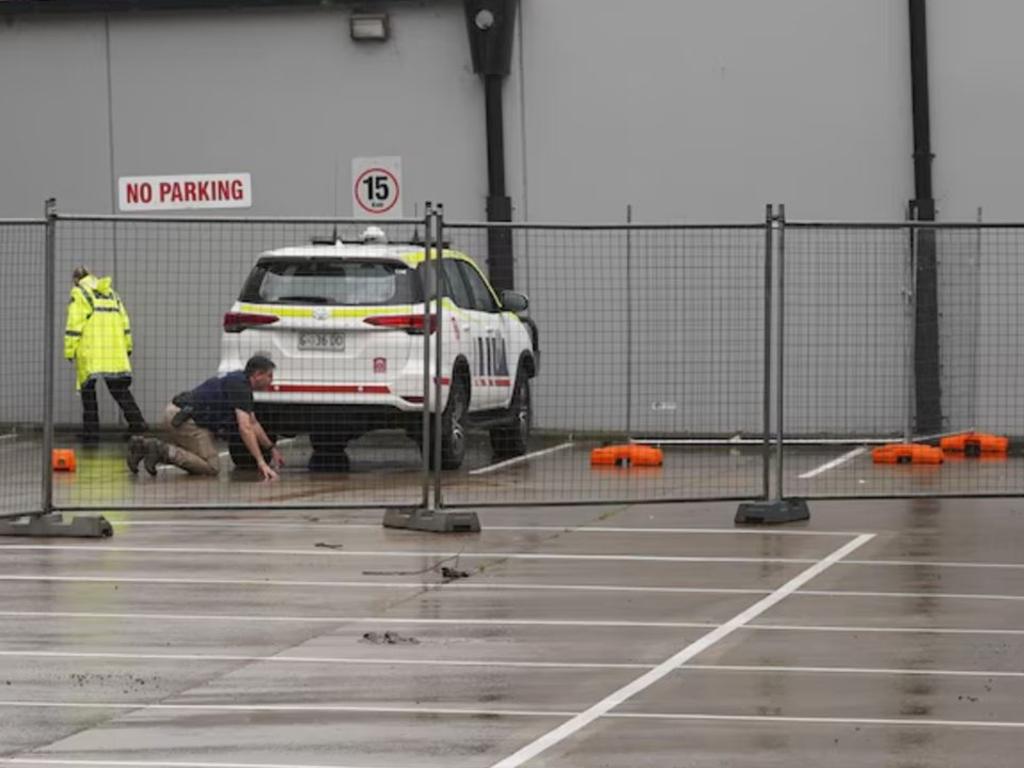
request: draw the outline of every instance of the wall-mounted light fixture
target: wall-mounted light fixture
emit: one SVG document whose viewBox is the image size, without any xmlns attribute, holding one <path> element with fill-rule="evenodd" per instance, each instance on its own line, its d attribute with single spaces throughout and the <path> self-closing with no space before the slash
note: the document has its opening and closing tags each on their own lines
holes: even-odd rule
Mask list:
<svg viewBox="0 0 1024 768">
<path fill-rule="evenodd" d="M 350 32 L 352 40 L 363 41 L 386 41 L 389 36 L 389 19 L 387 13 L 352 13 L 350 17 Z"/>
</svg>

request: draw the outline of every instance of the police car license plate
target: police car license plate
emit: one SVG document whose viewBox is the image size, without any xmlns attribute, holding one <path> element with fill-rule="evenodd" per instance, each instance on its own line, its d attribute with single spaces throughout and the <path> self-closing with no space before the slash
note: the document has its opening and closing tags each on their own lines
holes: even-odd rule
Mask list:
<svg viewBox="0 0 1024 768">
<path fill-rule="evenodd" d="M 321 333 L 306 332 L 298 334 L 298 349 L 303 350 L 326 351 L 344 351 L 345 347 L 345 334 L 341 333 L 319 332 Z"/>
</svg>

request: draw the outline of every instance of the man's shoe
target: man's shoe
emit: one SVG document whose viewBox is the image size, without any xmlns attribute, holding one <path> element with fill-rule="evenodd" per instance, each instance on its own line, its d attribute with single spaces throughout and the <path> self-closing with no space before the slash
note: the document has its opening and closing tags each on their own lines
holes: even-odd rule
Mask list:
<svg viewBox="0 0 1024 768">
<path fill-rule="evenodd" d="M 149 439 L 145 441 L 145 454 L 143 458 L 143 464 L 148 474 L 154 478 L 157 474 L 157 468 L 160 463 L 169 463 L 169 453 L 168 446 L 159 440 L 153 439 Z"/>
<path fill-rule="evenodd" d="M 136 436 L 132 436 L 130 440 L 126 460 L 128 468 L 133 474 L 138 474 L 138 468 L 140 463 L 145 458 L 147 451 L 146 441 L 142 437 Z"/>
</svg>

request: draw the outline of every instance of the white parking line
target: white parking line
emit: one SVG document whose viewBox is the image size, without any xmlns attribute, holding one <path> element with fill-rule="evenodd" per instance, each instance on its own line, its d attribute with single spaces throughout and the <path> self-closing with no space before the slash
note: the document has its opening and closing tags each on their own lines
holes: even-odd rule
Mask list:
<svg viewBox="0 0 1024 768">
<path fill-rule="evenodd" d="M 983 600 L 1024 601 L 1024 595 L 969 593 L 919 592 L 850 591 L 842 590 L 801 590 L 798 595 L 803 596 L 848 597 L 897 598 L 924 598 L 947 599 Z"/>
<path fill-rule="evenodd" d="M 491 659 L 385 658 L 292 656 L 284 655 L 256 656 L 224 654 L 148 653 L 22 650 L 18 651 L 0 651 L 0 657 L 73 659 L 79 660 L 157 661 L 226 662 L 285 664 L 467 667 L 530 669 L 596 670 L 651 669 L 657 665 L 650 663 L 554 661 L 550 662 Z M 890 668 L 811 666 L 698 664 L 687 663 L 679 666 L 679 670 L 782 674 L 835 674 L 888 676 L 938 676 L 996 678 L 1024 678 L 1024 672 L 996 670 L 958 670 L 931 668 Z"/>
<path fill-rule="evenodd" d="M 610 713 L 605 717 L 627 719 L 649 719 L 738 722 L 770 722 L 802 724 L 871 725 L 887 726 L 950 727 L 965 727 L 1003 729 L 1024 729 L 1024 722 L 1006 721 L 993 721 L 951 720 L 916 718 L 874 718 L 746 715 L 651 713 L 636 712 L 638 713 Z"/>
<path fill-rule="evenodd" d="M 928 669 L 833 667 L 756 665 L 723 665 L 687 664 L 682 668 L 706 671 L 769 673 L 785 673 L 890 675 L 901 676 L 908 675 L 931 676 L 981 677 L 990 678 L 996 677 L 1015 678 L 1024 678 L 1024 672 L 1013 671 Z"/>
<path fill-rule="evenodd" d="M 805 479 L 810 478 L 839 466 L 866 452 L 867 448 L 863 446 L 850 451 L 845 454 L 822 465 L 813 470 L 804 473 L 798 476 L 801 479 Z"/>
<path fill-rule="evenodd" d="M 731 528 L 621 527 L 578 525 L 547 526 L 543 525 L 530 526 L 498 525 L 487 524 L 486 531 L 523 532 L 605 533 L 672 534 L 730 534 L 770 536 L 808 536 L 849 538 L 863 533 L 863 531 L 848 531 L 775 530 L 770 528 Z M 268 522 L 237 520 L 136 520 L 111 521 L 115 529 L 122 528 L 129 529 L 142 526 L 191 527 L 296 528 L 381 530 L 380 523 L 331 523 L 318 521 L 298 522 Z M 479 514 L 496 511 L 484 509 Z"/>
<path fill-rule="evenodd" d="M 609 592 L 655 594 L 765 595 L 770 594 L 771 589 L 755 588 L 654 586 L 632 586 L 608 584 L 565 584 L 509 582 L 490 580 L 441 580 L 429 582 L 417 581 L 398 582 L 365 580 L 295 580 L 198 578 L 131 576 L 0 574 L 0 582 L 147 584 L 172 585 L 231 586 L 325 588 L 366 588 L 431 590 L 443 588 L 459 591 L 526 591 Z M 862 591 L 858 590 L 796 590 L 793 597 L 878 598 L 915 598 L 985 600 L 1019 602 L 1024 601 L 1024 595 L 971 593 Z"/>
<path fill-rule="evenodd" d="M 0 756 L 0 765 L 70 766 L 91 766 L 127 768 L 368 768 L 368 766 L 360 766 L 332 764 L 303 765 L 299 764 L 216 762 L 176 761 L 160 760 L 156 761 L 134 760 L 109 760 L 65 759 L 57 757 L 38 757 L 34 758 L 16 757 L 4 758 Z"/>
<path fill-rule="evenodd" d="M 155 654 L 39 651 L 0 651 L 0 657 L 93 659 L 102 660 L 151 660 L 213 662 L 320 664 L 333 665 L 337 664 L 399 666 L 486 667 L 500 668 L 590 670 L 649 669 L 654 664 L 630 663 L 553 662 L 486 660 L 456 660 L 431 658 L 410 659 L 349 657 L 253 656 L 213 654 Z"/>
<path fill-rule="evenodd" d="M 769 589 L 690 587 L 659 587 L 571 584 L 538 584 L 491 581 L 453 581 L 441 580 L 430 582 L 415 581 L 403 582 L 392 582 L 365 580 L 299 580 L 231 579 L 111 576 L 73 576 L 10 574 L 0 574 L 0 582 L 93 583 L 227 586 L 327 588 L 334 589 L 341 587 L 403 589 L 437 589 L 442 587 L 459 590 L 492 590 L 625 592 L 633 593 L 700 594 L 741 594 L 762 595 L 770 593 Z"/>
<path fill-rule="evenodd" d="M 331 704 L 227 704 L 155 703 L 99 701 L 86 702 L 13 700 L 0 700 L 0 707 L 23 708 L 104 709 L 144 711 L 221 712 L 276 712 L 289 713 L 302 712 L 404 714 L 421 715 L 426 714 L 478 716 L 527 717 L 563 717 L 572 715 L 573 711 L 559 710 L 533 710 L 414 706 L 386 706 Z"/>
<path fill-rule="evenodd" d="M 855 560 L 851 559 L 842 564 L 847 565 L 893 567 L 913 567 L 918 568 L 922 567 L 980 569 L 1024 569 L 1024 563 L 998 563 L 951 561 L 907 560 Z"/>
<path fill-rule="evenodd" d="M 534 560 L 667 562 L 808 564 L 818 562 L 812 558 L 682 556 L 591 554 L 559 554 L 508 552 L 426 551 L 422 550 L 388 551 L 329 549 L 289 549 L 243 548 L 133 547 L 82 543 L 69 545 L 49 544 L 1 544 L 0 551 L 95 551 L 156 554 L 163 553 L 206 555 L 236 555 L 323 557 L 383 557 L 494 558 Z M 838 564 L 844 566 L 912 567 L 999 569 L 1024 569 L 1024 563 L 991 563 L 951 561 L 905 560 L 862 560 L 850 559 Z"/>
<path fill-rule="evenodd" d="M 0 707 L 21 708 L 104 709 L 145 711 L 294 713 L 299 712 L 399 714 L 422 715 L 426 714 L 475 717 L 485 716 L 498 717 L 533 718 L 565 717 L 575 714 L 568 710 L 530 710 L 416 706 L 412 707 L 327 704 L 179 704 L 157 703 L 149 704 L 114 702 L 51 702 L 16 700 L 0 700 Z M 748 722 L 773 722 L 819 724 L 837 724 L 969 727 L 1003 729 L 1024 729 L 1024 722 L 927 719 L 923 718 L 870 718 L 751 715 L 729 715 L 694 713 L 667 713 L 645 712 L 612 713 L 604 712 L 600 717 L 637 720 L 651 719 L 672 720 Z M 494 764 L 493 768 L 521 765 L 523 760 L 513 760 L 517 754 Z M 34 758 L 0 758 L 8 763 L 25 762 Z M 98 765 L 113 765 L 110 761 L 97 762 Z M 155 762 L 148 765 L 168 765 L 167 763 Z M 67 762 L 57 759 L 58 764 Z"/>
<path fill-rule="evenodd" d="M 27 619 L 61 619 L 65 618 L 126 621 L 137 620 L 173 622 L 237 622 L 339 624 L 349 623 L 359 624 L 450 626 L 469 626 L 582 627 L 700 629 L 713 629 L 721 626 L 715 622 L 600 620 L 596 619 L 567 620 L 561 619 L 506 619 L 391 617 L 375 616 L 301 616 L 155 613 L 129 612 L 14 611 L 0 609 L 0 616 Z M 985 636 L 1024 636 L 1024 629 L 959 628 L 953 627 L 875 626 L 766 624 L 747 624 L 742 629 L 746 631 L 773 631 L 834 633 L 923 634 L 978 635 Z"/>
<path fill-rule="evenodd" d="M 642 628 L 697 628 L 701 629 L 718 627 L 716 622 L 646 621 L 600 620 L 529 619 L 487 619 L 463 618 L 443 619 L 439 618 L 363 616 L 298 616 L 207 614 L 183 614 L 126 612 L 16 611 L 0 610 L 0 616 L 23 618 L 64 618 L 105 620 L 112 619 L 120 620 L 226 622 L 342 624 L 358 624 L 452 626 L 493 626 L 498 627 L 517 626 Z"/>
<path fill-rule="evenodd" d="M 468 475 L 478 475 L 487 473 L 510 466 L 528 461 L 535 458 L 563 450 L 572 446 L 573 442 L 568 442 L 553 447 L 516 457 L 481 468 L 469 471 Z"/>
<path fill-rule="evenodd" d="M 70 545 L 27 545 L 0 545 L 0 551 L 22 550 L 27 551 L 93 551 L 156 554 L 228 555 L 326 557 L 360 557 L 383 558 L 388 557 L 453 559 L 457 557 L 464 559 L 546 560 L 599 561 L 733 563 L 780 563 L 805 564 L 817 562 L 814 558 L 721 557 L 699 556 L 528 553 L 516 552 L 425 551 L 421 550 L 391 551 L 328 549 L 315 549 L 311 546 L 307 549 L 255 549 L 164 547 L 128 547 L 84 544 Z"/>
<path fill-rule="evenodd" d="M 516 768 L 569 737 L 637 694 L 642 692 L 689 660 L 729 635 L 746 625 L 837 562 L 872 539 L 874 534 L 864 534 L 849 542 L 808 568 L 755 604 L 676 653 L 657 666 L 542 736 L 494 764 L 492 768 Z"/>
<path fill-rule="evenodd" d="M 758 624 L 749 626 L 745 629 L 767 631 L 844 633 L 861 634 L 873 633 L 882 634 L 930 634 L 975 635 L 989 636 L 994 635 L 1024 636 L 1024 629 L 955 628 L 951 627 L 877 626 L 813 625 Z"/>
</svg>

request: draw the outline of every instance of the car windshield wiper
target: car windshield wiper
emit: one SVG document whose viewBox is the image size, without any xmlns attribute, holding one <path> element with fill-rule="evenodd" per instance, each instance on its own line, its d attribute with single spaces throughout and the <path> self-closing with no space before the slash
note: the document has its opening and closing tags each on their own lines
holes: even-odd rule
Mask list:
<svg viewBox="0 0 1024 768">
<path fill-rule="evenodd" d="M 316 303 L 325 304 L 330 301 L 328 298 L 320 296 L 307 296 L 297 295 L 293 296 L 292 295 L 279 297 L 275 300 L 282 302 L 307 303 Z"/>
</svg>

